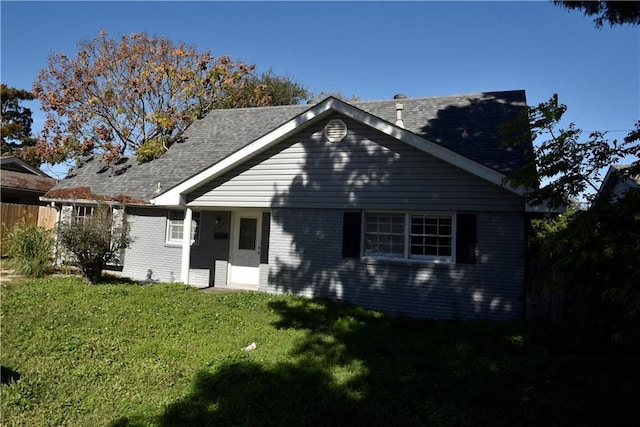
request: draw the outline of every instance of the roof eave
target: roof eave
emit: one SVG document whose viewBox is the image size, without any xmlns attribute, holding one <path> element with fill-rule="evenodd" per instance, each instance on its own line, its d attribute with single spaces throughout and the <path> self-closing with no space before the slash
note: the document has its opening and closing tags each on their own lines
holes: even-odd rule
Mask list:
<svg viewBox="0 0 640 427">
<path fill-rule="evenodd" d="M 7 156 L 0 159 L 0 164 L 9 164 L 14 163 L 20 165 L 24 169 L 28 171 L 34 175 L 49 178 L 53 178 L 41 170 L 31 165 L 22 159 L 18 157 L 14 156 Z"/>
<path fill-rule="evenodd" d="M 8 191 L 18 192 L 25 193 L 46 194 L 47 190 L 43 190 L 28 188 L 21 187 L 3 186 L 2 189 L 3 192 Z"/>
<path fill-rule="evenodd" d="M 96 199 L 68 198 L 54 198 L 42 196 L 38 199 L 43 202 L 59 204 L 69 204 L 92 205 L 105 204 L 111 206 L 119 205 L 130 206 L 150 206 L 149 203 L 142 201 L 127 201 L 123 202 L 115 199 L 109 199 L 107 198 L 98 200 Z"/>
<path fill-rule="evenodd" d="M 42 196 L 38 198 L 40 201 L 49 203 L 68 204 L 98 204 L 98 201 L 89 199 L 69 199 L 51 198 Z"/>
</svg>

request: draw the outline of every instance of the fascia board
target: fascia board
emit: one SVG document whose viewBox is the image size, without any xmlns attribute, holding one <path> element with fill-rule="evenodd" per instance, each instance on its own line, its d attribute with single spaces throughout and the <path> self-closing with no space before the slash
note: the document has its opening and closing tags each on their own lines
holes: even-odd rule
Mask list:
<svg viewBox="0 0 640 427">
<path fill-rule="evenodd" d="M 110 200 L 106 201 L 99 201 L 92 199 L 61 199 L 49 198 L 42 196 L 38 199 L 43 202 L 57 204 L 66 205 L 92 205 L 96 206 L 100 204 L 104 204 L 108 206 L 115 206 L 119 205 L 140 207 L 144 207 L 149 205 L 128 204 Z"/>
<path fill-rule="evenodd" d="M 43 202 L 58 204 L 69 204 L 74 205 L 72 204 L 92 205 L 96 205 L 99 203 L 95 200 L 87 199 L 59 199 L 49 198 L 42 196 L 38 199 Z"/>
<path fill-rule="evenodd" d="M 1 158 L 1 164 L 11 164 L 13 163 L 18 165 L 25 170 L 32 173 L 34 175 L 51 178 L 49 175 L 39 169 L 32 166 L 25 161 L 17 157 L 12 156 L 8 157 Z"/>
<path fill-rule="evenodd" d="M 618 178 L 617 171 L 617 169 L 613 166 L 609 166 L 609 167 L 605 176 L 600 186 L 599 191 L 601 193 L 603 193 L 609 190 L 615 184 L 614 180 Z"/>
<path fill-rule="evenodd" d="M 329 97 L 310 109 L 220 161 L 203 171 L 186 180 L 164 193 L 152 199 L 151 204 L 161 206 L 178 206 L 184 204 L 183 195 L 214 178 L 272 146 L 310 122 L 318 119 L 330 111 L 335 111 L 378 130 L 387 135 L 404 142 L 411 146 L 519 195 L 524 195 L 525 191 L 521 188 L 515 188 L 505 183 L 505 175 L 408 131 L 391 124 L 379 118 L 333 97 Z"/>
</svg>

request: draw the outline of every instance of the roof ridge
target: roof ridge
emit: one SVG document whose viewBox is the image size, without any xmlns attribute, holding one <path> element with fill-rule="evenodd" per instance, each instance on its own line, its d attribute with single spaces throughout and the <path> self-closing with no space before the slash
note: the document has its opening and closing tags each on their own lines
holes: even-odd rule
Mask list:
<svg viewBox="0 0 640 427">
<path fill-rule="evenodd" d="M 346 101 L 341 99 L 342 102 L 355 105 L 365 103 L 404 102 L 402 101 L 420 100 L 449 99 L 485 95 L 506 93 L 525 92 L 525 89 L 511 89 L 509 90 L 503 90 L 476 92 L 461 93 L 448 95 L 430 95 L 426 96 L 410 97 L 399 99 L 376 99 L 368 100 Z M 313 104 L 297 104 L 257 106 L 232 108 L 215 108 L 208 111 L 207 114 L 216 111 L 243 111 L 241 110 L 253 111 L 257 109 L 274 109 L 297 108 L 310 108 L 327 98 L 332 97 L 333 96 L 328 96 L 320 100 L 312 100 L 317 102 Z"/>
<path fill-rule="evenodd" d="M 406 101 L 423 100 L 446 99 L 460 98 L 477 96 L 484 95 L 499 94 L 510 93 L 525 92 L 525 89 L 514 89 L 512 90 L 505 90 L 491 91 L 475 92 L 463 93 L 447 95 L 434 95 L 414 97 L 410 97 L 398 99 L 394 99 L 392 98 L 388 99 L 366 100 L 362 100 L 351 102 L 343 101 L 351 104 L 372 103 L 395 102 L 400 103 Z"/>
<path fill-rule="evenodd" d="M 219 112 L 222 111 L 240 111 L 245 110 L 252 111 L 258 109 L 280 109 L 302 107 L 311 107 L 314 105 L 300 104 L 289 104 L 287 105 L 279 105 L 271 106 L 273 105 L 261 106 L 246 107 L 228 108 L 215 108 L 210 110 L 201 118 L 196 120 L 201 120 L 208 114 L 215 111 Z"/>
</svg>

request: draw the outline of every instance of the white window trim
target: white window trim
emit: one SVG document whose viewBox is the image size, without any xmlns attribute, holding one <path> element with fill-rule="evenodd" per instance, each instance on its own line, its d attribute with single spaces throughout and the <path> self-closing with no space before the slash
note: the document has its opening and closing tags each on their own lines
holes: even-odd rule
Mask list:
<svg viewBox="0 0 640 427">
<path fill-rule="evenodd" d="M 183 238 L 172 238 L 171 235 L 172 228 L 180 223 L 184 231 L 184 211 L 174 210 L 171 209 L 167 211 L 165 231 L 165 244 L 175 246 L 182 246 L 183 242 Z M 196 226 L 192 226 L 194 235 L 191 240 L 191 244 L 199 245 L 200 225 L 201 227 L 200 218 L 200 212 L 193 212 L 192 222 L 196 222 Z M 172 213 L 182 213 L 182 219 L 172 218 Z M 176 224 L 171 224 L 173 220 Z"/>
<path fill-rule="evenodd" d="M 73 221 L 86 221 L 90 219 L 93 215 L 95 207 L 91 205 L 74 205 L 72 209 L 72 217 Z"/>
<path fill-rule="evenodd" d="M 362 212 L 362 219 L 361 221 L 362 227 L 360 235 L 361 241 L 361 258 L 365 260 L 371 260 L 392 261 L 416 263 L 441 264 L 455 264 L 456 260 L 456 251 L 457 229 L 456 213 L 448 211 L 404 211 L 382 210 L 367 210 Z M 410 250 L 411 232 L 410 228 L 412 215 L 423 215 L 446 216 L 450 216 L 452 229 L 451 236 L 451 256 L 410 256 Z M 367 255 L 365 247 L 366 247 L 365 235 L 366 227 L 366 213 L 381 213 L 404 214 L 404 226 L 405 230 L 404 239 L 404 253 L 402 257 Z"/>
</svg>

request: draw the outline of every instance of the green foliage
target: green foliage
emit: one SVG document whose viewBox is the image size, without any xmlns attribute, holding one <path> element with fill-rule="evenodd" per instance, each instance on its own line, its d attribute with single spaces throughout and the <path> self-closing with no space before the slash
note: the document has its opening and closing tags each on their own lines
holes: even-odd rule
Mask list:
<svg viewBox="0 0 640 427">
<path fill-rule="evenodd" d="M 32 277 L 43 277 L 49 270 L 51 266 L 52 254 L 54 239 L 51 231 L 23 221 L 12 228 L 5 237 L 4 242 L 7 246 L 7 251 L 11 259 L 10 263 L 12 267 L 18 274 Z"/>
<path fill-rule="evenodd" d="M 580 208 L 575 204 L 571 204 L 564 213 L 544 219 L 535 219 L 531 220 L 531 228 L 532 232 L 530 238 L 529 244 L 534 248 L 539 248 L 555 235 L 560 232 L 566 229 L 573 218 L 578 212 Z"/>
<path fill-rule="evenodd" d="M 139 164 L 146 163 L 158 158 L 167 150 L 165 142 L 159 138 L 154 139 L 145 141 L 137 150 L 136 153 L 136 159 Z"/>
<path fill-rule="evenodd" d="M 640 190 L 629 191 L 614 204 L 604 199 L 598 199 L 590 209 L 566 216 L 547 225 L 546 234 L 541 238 L 540 255 L 550 261 L 554 268 L 562 272 L 560 284 L 567 293 L 572 302 L 569 320 L 579 325 L 583 335 L 578 337 L 589 344 L 606 343 L 622 344 L 640 349 L 640 262 Z"/>
<path fill-rule="evenodd" d="M 1 425 L 146 425 L 169 426 L 230 425 L 490 425 L 494 426 L 637 425 L 640 419 L 634 405 L 640 398 L 640 361 L 636 355 L 566 351 L 555 325 L 514 322 L 430 322 L 390 317 L 374 311 L 329 301 L 254 293 L 204 292 L 179 284 L 85 286 L 76 278 L 44 278 L 3 285 L 3 361 L 22 376 L 18 381 L 0 387 Z M 255 341 L 258 347 L 249 353 L 242 348 Z"/>
<path fill-rule="evenodd" d="M 5 84 L 0 84 L 0 95 L 1 107 L 0 111 L 1 121 L 0 133 L 1 137 L 1 155 L 21 155 L 24 149 L 34 145 L 35 141 L 32 136 L 31 132 L 32 118 L 30 109 L 19 105 L 23 101 L 34 100 L 34 95 L 27 91 L 9 87 Z"/>
<path fill-rule="evenodd" d="M 585 16 L 597 16 L 594 20 L 596 28 L 601 28 L 606 21 L 610 26 L 628 24 L 635 26 L 640 25 L 640 4 L 636 1 L 595 1 L 591 0 L 587 1 L 566 1 L 554 0 L 553 3 L 564 8 L 571 10 L 582 10 Z"/>
<path fill-rule="evenodd" d="M 270 68 L 268 71 L 261 74 L 248 76 L 242 85 L 227 88 L 225 97 L 220 97 L 213 106 L 213 108 L 221 109 L 254 107 L 263 106 L 293 105 L 298 104 L 305 100 L 309 93 L 303 86 L 287 76 L 276 76 Z"/>
<path fill-rule="evenodd" d="M 356 102 L 360 100 L 360 98 L 353 94 L 350 96 L 345 95 L 340 91 L 323 91 L 318 92 L 313 95 L 315 100 L 322 100 L 330 96 L 331 96 L 346 102 Z"/>
<path fill-rule="evenodd" d="M 83 277 L 88 283 L 95 284 L 101 280 L 102 272 L 109 262 L 116 261 L 123 250 L 127 248 L 131 241 L 129 234 L 129 227 L 127 222 L 117 223 L 113 221 L 111 207 L 100 203 L 93 211 L 91 217 L 74 220 L 68 223 L 63 223 L 58 226 L 58 238 L 61 245 L 74 256 L 80 268 Z"/>
<path fill-rule="evenodd" d="M 567 110 L 567 106 L 559 102 L 558 95 L 554 94 L 548 102 L 540 103 L 537 107 L 529 108 L 527 117 L 534 141 L 534 158 L 532 162 L 510 176 L 507 181 L 516 186 L 522 186 L 529 189 L 526 196 L 529 203 L 536 205 L 546 204 L 550 209 L 569 205 L 573 200 L 582 199 L 590 202 L 597 194 L 603 177 L 601 172 L 610 166 L 618 163 L 629 156 L 636 159 L 627 173 L 636 174 L 640 171 L 638 131 L 631 132 L 623 141 L 607 141 L 605 132 L 592 131 L 586 139 L 581 138 L 583 132 L 571 122 L 566 129 L 559 128 L 563 115 Z M 635 127 L 640 130 L 640 120 Z M 515 140 L 510 143 L 517 144 L 521 141 Z"/>
<path fill-rule="evenodd" d="M 263 73 L 256 79 L 256 83 L 264 88 L 269 98 L 269 105 L 291 105 L 300 104 L 309 96 L 309 92 L 299 83 L 288 76 L 276 76 L 270 68 L 267 72 Z"/>
<path fill-rule="evenodd" d="M 604 170 L 624 160 L 634 159 L 631 167 L 621 169 L 622 179 L 636 176 L 640 171 L 640 121 L 636 123 L 636 129 L 628 134 L 622 142 L 606 140 L 606 132 L 591 132 L 586 140 L 582 138 L 582 131 L 571 122 L 565 130 L 558 127 L 567 108 L 555 95 L 548 101 L 528 110 L 528 119 L 535 141 L 535 161 L 509 177 L 510 183 L 529 188 L 527 199 L 532 205 L 546 204 L 549 208 L 569 207 L 566 213 L 550 220 L 533 221 L 530 248 L 550 270 L 548 277 L 551 286 L 560 287 L 567 295 L 570 305 L 569 321 L 574 322 L 583 333 L 575 337 L 584 344 L 622 343 L 640 348 L 640 298 L 638 262 L 640 258 L 640 223 L 638 217 L 640 210 L 637 191 L 629 192 L 624 199 L 613 202 L 600 192 Z M 575 200 L 591 205 L 587 211 L 580 211 Z"/>
</svg>

